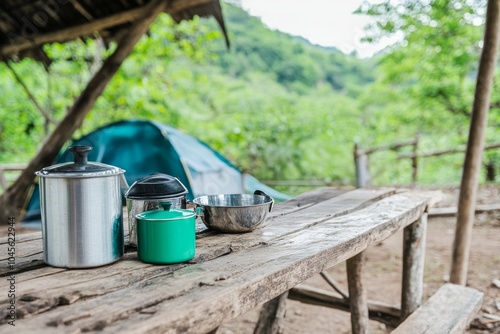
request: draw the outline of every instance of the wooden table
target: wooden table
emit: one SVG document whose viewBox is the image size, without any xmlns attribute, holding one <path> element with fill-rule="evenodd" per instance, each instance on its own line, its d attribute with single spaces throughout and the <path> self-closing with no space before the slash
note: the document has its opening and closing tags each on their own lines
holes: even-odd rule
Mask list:
<svg viewBox="0 0 500 334">
<path fill-rule="evenodd" d="M 196 256 L 191 262 L 174 265 L 151 265 L 140 262 L 135 251 L 129 249 L 121 261 L 100 268 L 76 270 L 49 267 L 43 263 L 41 233 L 16 236 L 14 268 L 8 266 L 6 238 L 1 239 L 0 270 L 0 311 L 1 317 L 0 333 L 27 333 L 71 333 L 88 331 L 150 333 L 204 333 L 212 331 L 225 322 L 281 295 L 305 280 L 347 259 L 350 305 L 354 333 L 364 332 L 368 319 L 368 308 L 362 280 L 363 251 L 368 247 L 385 239 L 405 227 L 404 263 L 402 309 L 403 318 L 420 304 L 422 292 L 423 258 L 426 212 L 433 198 L 429 193 L 409 192 L 396 193 L 394 189 L 340 191 L 329 187 L 304 194 L 276 206 L 263 227 L 246 234 L 220 234 L 210 231 L 198 233 Z M 16 327 L 8 325 L 10 300 L 6 296 L 14 277 Z"/>
</svg>

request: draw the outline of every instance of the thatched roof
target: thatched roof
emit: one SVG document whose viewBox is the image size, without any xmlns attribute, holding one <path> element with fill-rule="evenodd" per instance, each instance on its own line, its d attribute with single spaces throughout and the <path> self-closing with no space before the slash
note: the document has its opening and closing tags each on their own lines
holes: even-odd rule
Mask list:
<svg viewBox="0 0 500 334">
<path fill-rule="evenodd" d="M 46 63 L 51 62 L 41 48 L 44 44 L 57 42 L 61 43 L 81 38 L 101 36 L 106 43 L 116 40 L 126 32 L 133 22 L 146 14 L 147 5 L 151 0 L 0 0 L 0 60 L 17 60 L 28 56 Z M 221 8 L 218 0 L 164 0 L 167 4 L 165 11 L 172 16 L 175 21 L 188 20 L 196 15 L 203 16 L 213 16 L 218 22 L 227 39 Z"/>
</svg>

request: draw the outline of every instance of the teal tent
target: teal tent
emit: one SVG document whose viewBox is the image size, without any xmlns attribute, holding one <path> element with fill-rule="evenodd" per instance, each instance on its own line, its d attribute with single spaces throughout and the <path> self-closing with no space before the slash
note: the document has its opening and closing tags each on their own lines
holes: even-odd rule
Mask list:
<svg viewBox="0 0 500 334">
<path fill-rule="evenodd" d="M 232 193 L 251 193 L 258 189 L 262 190 L 279 201 L 290 197 L 263 184 L 251 175 L 244 174 L 220 154 L 201 141 L 170 126 L 153 121 L 135 120 L 128 120 L 114 123 L 104 126 L 73 142 L 72 145 L 88 145 L 94 147 L 89 156 L 89 161 L 100 162 L 119 167 L 126 170 L 125 176 L 129 184 L 140 178 L 156 172 L 164 173 L 177 177 L 188 189 L 188 199 L 207 194 Z M 38 186 L 36 186 L 29 201 L 25 217 L 26 222 L 35 222 L 40 220 L 40 207 Z M 66 151 L 58 156 L 55 163 L 69 162 L 73 160 L 71 152 Z"/>
</svg>

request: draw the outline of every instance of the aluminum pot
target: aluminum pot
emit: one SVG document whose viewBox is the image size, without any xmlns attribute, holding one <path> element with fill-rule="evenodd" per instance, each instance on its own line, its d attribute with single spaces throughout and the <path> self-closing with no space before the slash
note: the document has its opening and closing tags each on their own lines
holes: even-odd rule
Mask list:
<svg viewBox="0 0 500 334">
<path fill-rule="evenodd" d="M 125 171 L 120 168 L 100 163 L 92 163 L 87 160 L 88 153 L 93 149 L 89 146 L 73 146 L 68 149 L 74 154 L 74 162 L 59 164 L 44 168 L 35 173 L 39 177 L 44 260 L 47 264 L 55 267 L 76 268 L 87 268 L 105 265 L 116 261 L 122 257 L 124 252 L 123 237 L 122 204 L 120 188 L 120 179 Z"/>
<path fill-rule="evenodd" d="M 231 194 L 207 195 L 195 198 L 193 201 L 196 213 L 201 217 L 204 224 L 208 227 L 217 231 L 225 233 L 237 233 L 250 232 L 262 225 L 267 215 L 272 209 L 274 203 L 274 199 L 258 189 L 253 195 L 247 194 Z"/>
<path fill-rule="evenodd" d="M 166 174 L 156 173 L 139 179 L 132 184 L 125 194 L 128 217 L 129 245 L 133 246 L 137 246 L 137 221 L 136 216 L 142 212 L 160 209 L 162 208 L 161 203 L 170 202 L 172 209 L 185 209 L 187 200 L 186 195 L 188 192 L 187 188 L 176 178 Z"/>
</svg>

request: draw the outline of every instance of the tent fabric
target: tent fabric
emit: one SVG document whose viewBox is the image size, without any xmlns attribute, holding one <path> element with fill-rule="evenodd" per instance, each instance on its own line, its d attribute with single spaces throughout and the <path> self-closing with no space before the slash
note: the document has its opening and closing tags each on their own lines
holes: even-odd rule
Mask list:
<svg viewBox="0 0 500 334">
<path fill-rule="evenodd" d="M 191 200 L 196 197 L 209 194 L 253 192 L 258 189 L 264 191 L 277 200 L 285 200 L 290 197 L 263 184 L 252 176 L 247 174 L 243 175 L 240 170 L 217 152 L 201 141 L 170 126 L 157 122 L 141 120 L 124 120 L 104 126 L 77 140 L 73 141 L 72 145 L 88 145 L 94 147 L 88 156 L 88 160 L 116 166 L 126 170 L 125 175 L 127 182 L 131 184 L 140 178 L 158 172 L 163 173 L 177 177 L 188 189 L 187 198 Z M 38 185 L 36 185 L 28 204 L 24 222 L 40 222 L 40 205 Z M 71 162 L 74 158 L 69 151 L 65 150 L 56 159 L 55 163 Z"/>
</svg>

